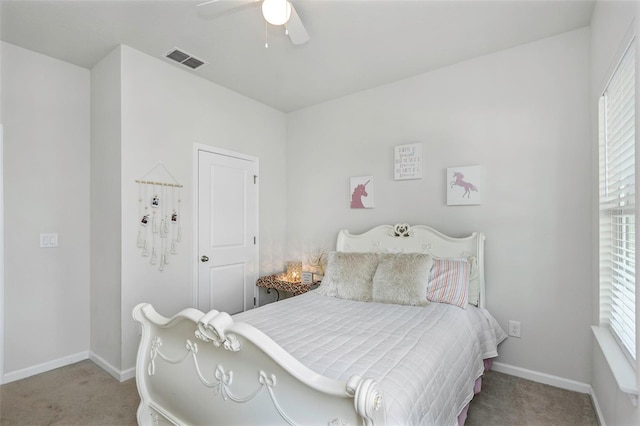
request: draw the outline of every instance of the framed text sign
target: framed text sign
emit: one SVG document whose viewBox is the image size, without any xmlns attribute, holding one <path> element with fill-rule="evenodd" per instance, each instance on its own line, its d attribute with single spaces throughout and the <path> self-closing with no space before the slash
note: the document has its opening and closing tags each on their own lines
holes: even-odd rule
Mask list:
<svg viewBox="0 0 640 426">
<path fill-rule="evenodd" d="M 415 143 L 413 144 L 400 145 L 395 146 L 394 157 L 394 180 L 422 179 L 422 143 Z"/>
</svg>

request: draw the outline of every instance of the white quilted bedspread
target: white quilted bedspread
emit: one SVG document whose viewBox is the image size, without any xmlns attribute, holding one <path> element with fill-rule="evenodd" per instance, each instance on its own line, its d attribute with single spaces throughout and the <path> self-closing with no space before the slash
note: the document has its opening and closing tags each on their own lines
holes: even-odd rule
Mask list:
<svg viewBox="0 0 640 426">
<path fill-rule="evenodd" d="M 309 368 L 330 378 L 346 380 L 353 374 L 376 379 L 381 387 L 389 425 L 457 425 L 457 416 L 472 398 L 475 380 L 483 373 L 483 359 L 497 356 L 497 345 L 507 337 L 494 318 L 485 310 L 469 306 L 466 310 L 450 305 L 435 303 L 422 307 L 351 301 L 317 295 L 314 291 L 236 315 L 235 320 L 246 322 L 261 330 Z"/>
</svg>

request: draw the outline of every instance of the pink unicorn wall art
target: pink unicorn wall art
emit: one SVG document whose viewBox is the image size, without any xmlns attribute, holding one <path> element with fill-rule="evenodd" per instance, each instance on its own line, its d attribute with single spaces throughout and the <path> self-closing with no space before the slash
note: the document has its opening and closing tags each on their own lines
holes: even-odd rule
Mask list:
<svg viewBox="0 0 640 426">
<path fill-rule="evenodd" d="M 464 166 L 462 167 L 451 167 L 447 168 L 447 174 L 445 186 L 447 194 L 447 206 L 465 206 L 482 204 L 483 191 L 482 178 L 482 166 Z"/>
<path fill-rule="evenodd" d="M 372 192 L 372 178 L 368 177 L 362 177 L 358 178 L 351 178 L 351 190 L 352 188 L 350 207 L 353 208 L 368 208 L 372 207 L 373 203 L 373 198 L 367 190 L 367 185 L 369 185 L 370 192 Z M 363 198 L 366 198 L 366 206 L 363 202 Z M 367 179 L 366 182 L 362 183 L 363 179 Z"/>
<path fill-rule="evenodd" d="M 454 172 L 453 177 L 455 178 L 450 183 L 450 188 L 457 186 L 464 188 L 464 192 L 462 197 L 470 198 L 471 191 L 477 192 L 478 190 L 476 186 L 472 182 L 467 182 L 463 180 L 464 176 L 461 172 Z"/>
</svg>

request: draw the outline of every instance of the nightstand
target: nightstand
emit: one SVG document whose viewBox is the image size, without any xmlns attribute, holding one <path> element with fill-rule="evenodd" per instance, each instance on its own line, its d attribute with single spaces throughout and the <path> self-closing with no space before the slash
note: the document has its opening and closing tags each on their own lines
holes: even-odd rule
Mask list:
<svg viewBox="0 0 640 426">
<path fill-rule="evenodd" d="M 295 296 L 305 293 L 317 287 L 319 283 L 317 281 L 310 284 L 304 284 L 301 282 L 293 282 L 285 280 L 284 274 L 274 274 L 267 276 L 261 277 L 257 280 L 256 285 L 267 289 L 267 293 L 271 290 L 275 290 L 277 294 L 276 302 L 280 297 L 280 290 L 286 291 L 291 293 Z"/>
</svg>

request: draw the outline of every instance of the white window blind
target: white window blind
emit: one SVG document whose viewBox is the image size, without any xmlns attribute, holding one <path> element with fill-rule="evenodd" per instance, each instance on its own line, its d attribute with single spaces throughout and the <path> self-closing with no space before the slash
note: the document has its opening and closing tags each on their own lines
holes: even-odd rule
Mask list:
<svg viewBox="0 0 640 426">
<path fill-rule="evenodd" d="M 608 324 L 612 332 L 630 358 L 636 358 L 635 325 L 635 170 L 635 59 L 633 42 L 623 56 L 599 102 L 600 174 L 600 315 L 601 323 Z"/>
</svg>

